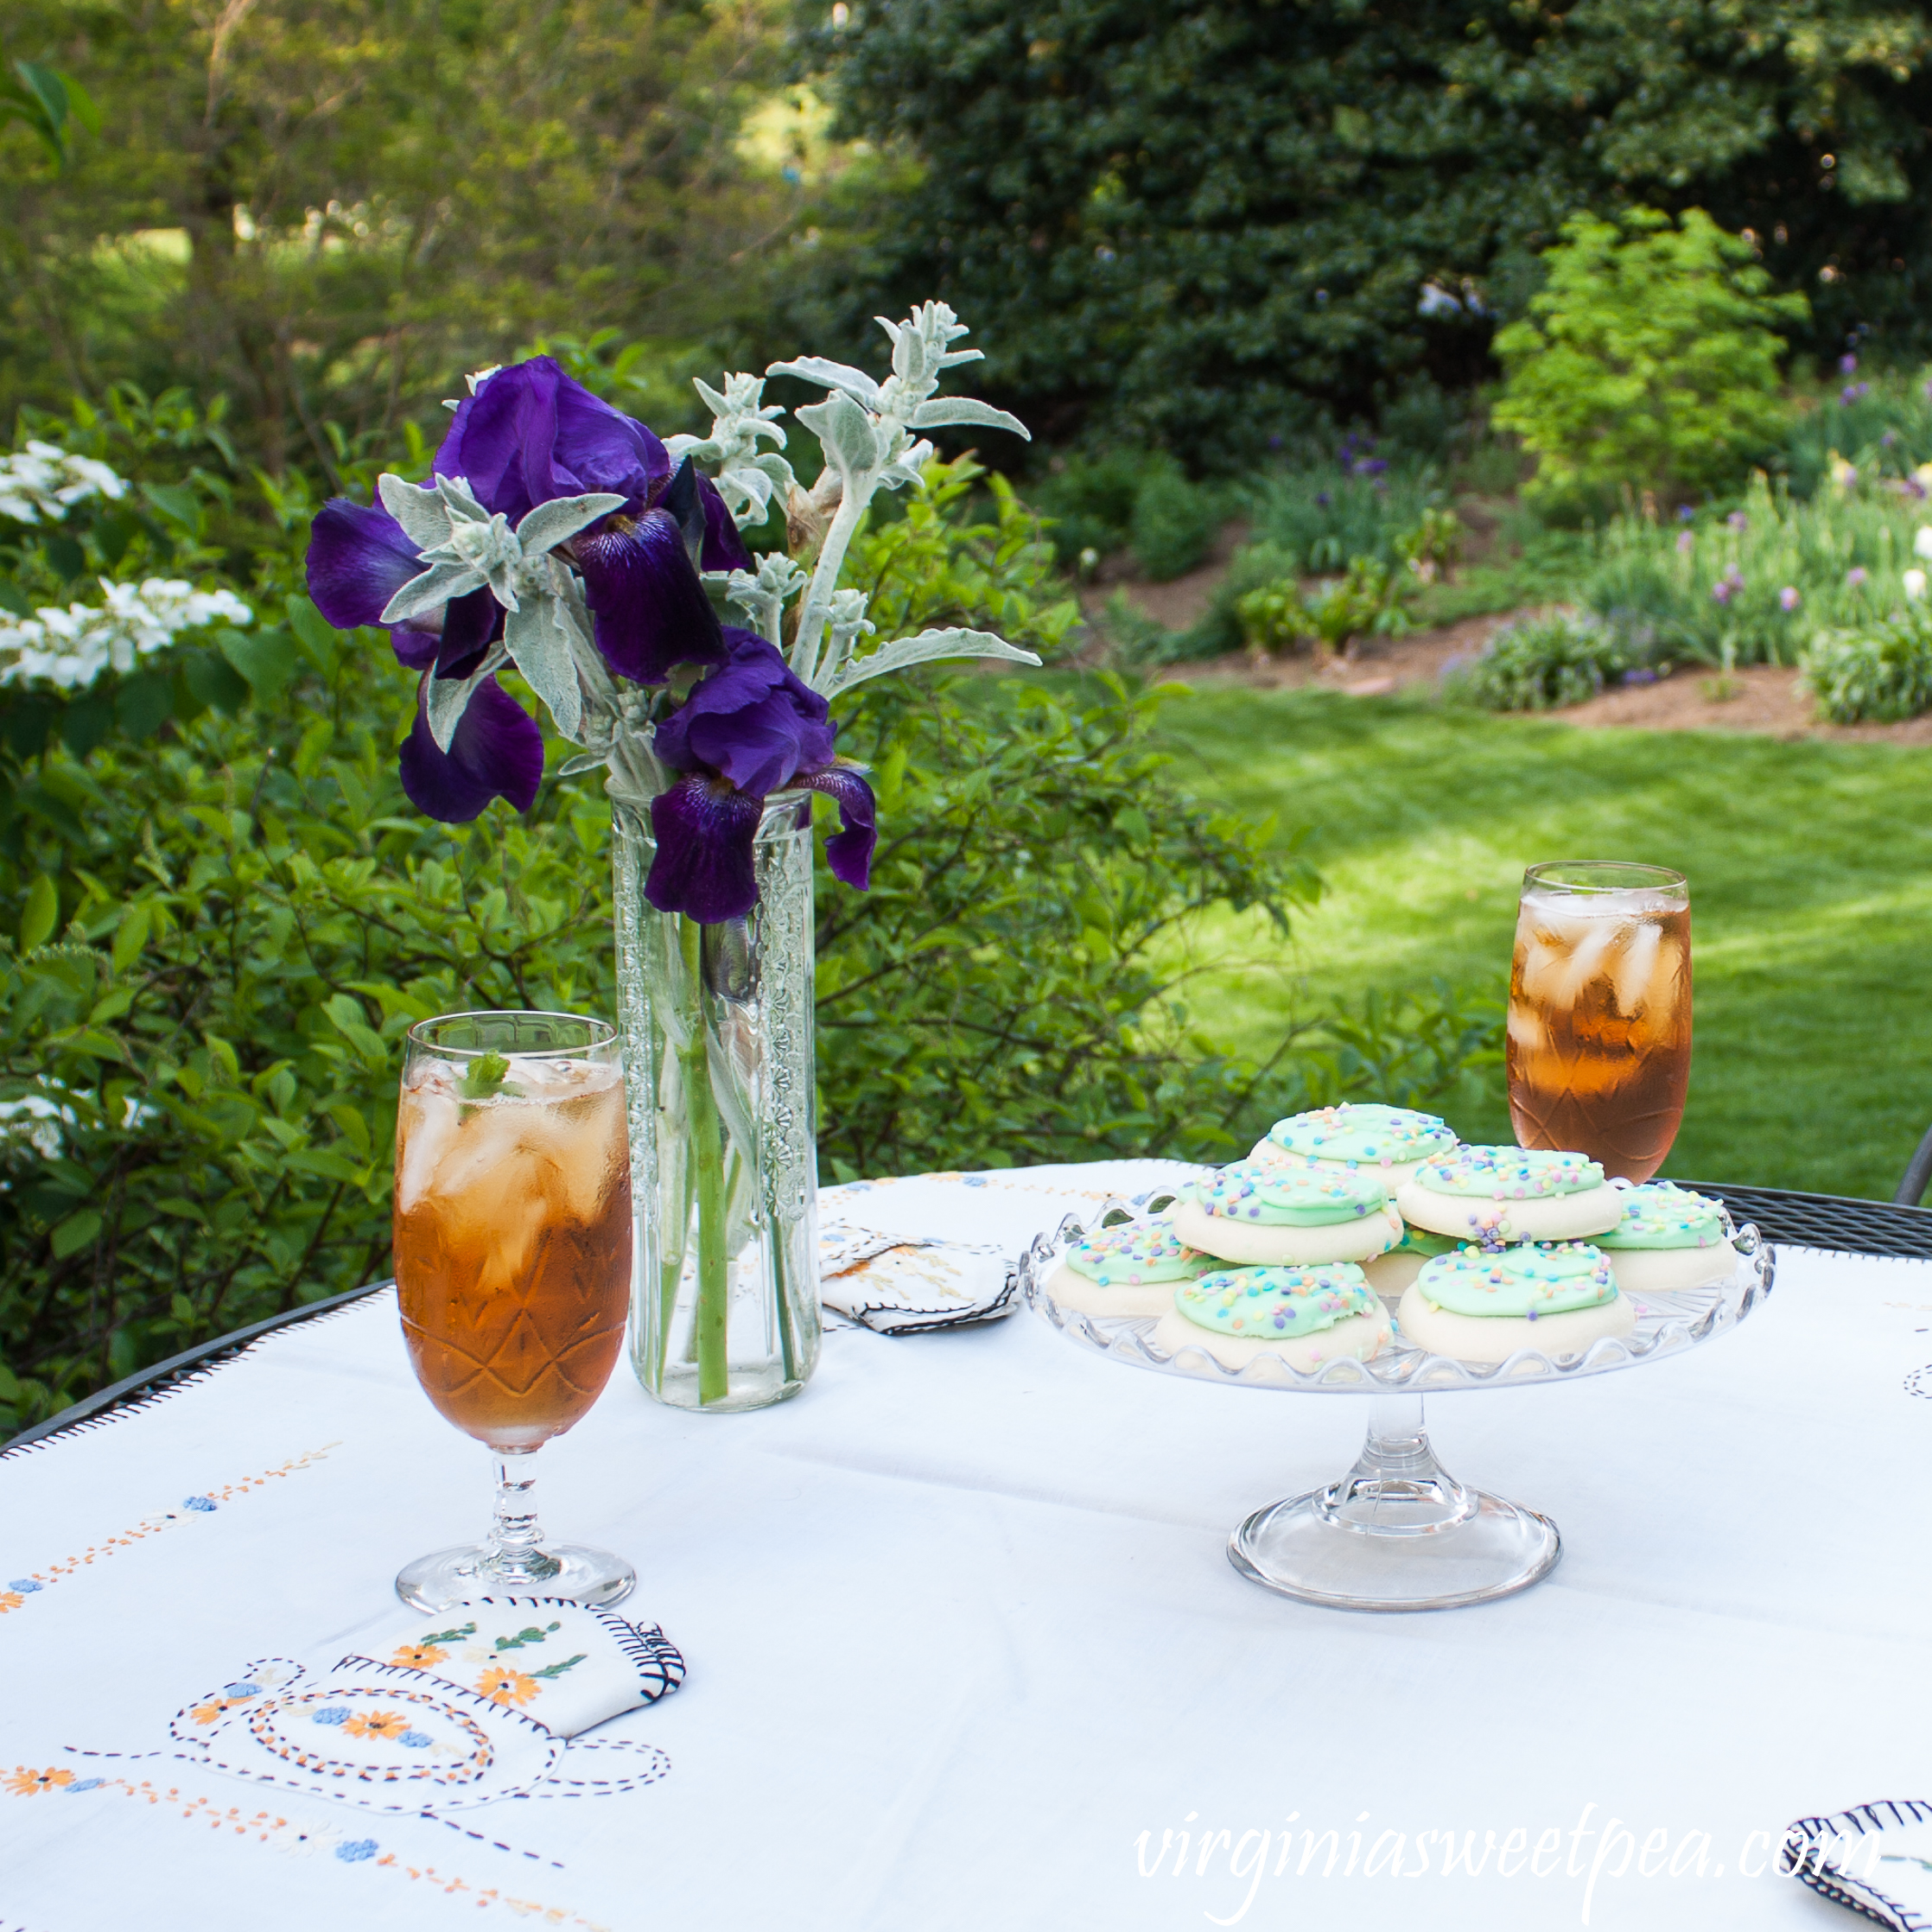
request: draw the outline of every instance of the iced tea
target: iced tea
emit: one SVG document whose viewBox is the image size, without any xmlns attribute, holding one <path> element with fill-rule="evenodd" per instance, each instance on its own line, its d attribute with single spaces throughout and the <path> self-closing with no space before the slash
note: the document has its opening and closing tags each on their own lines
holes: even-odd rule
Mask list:
<svg viewBox="0 0 1932 1932">
<path fill-rule="evenodd" d="M 1692 1048 L 1692 986 L 1688 893 L 1681 875 L 1649 867 L 1579 862 L 1533 867 L 1526 875 L 1514 950 L 1507 1041 L 1508 1087 L 1513 1126 L 1521 1146 L 1582 1152 L 1601 1163 L 1607 1174 L 1643 1183 L 1660 1168 L 1676 1135 L 1685 1103 Z"/>
<path fill-rule="evenodd" d="M 578 1421 L 604 1388 L 621 1346 L 632 1267 L 632 1213 L 624 1092 L 619 1067 L 569 1058 L 521 1055 L 495 1062 L 504 1074 L 478 1081 L 477 1065 L 425 1058 L 410 1067 L 399 1099 L 394 1211 L 394 1259 L 404 1327 L 416 1375 L 435 1407 L 457 1427 L 498 1449 L 531 1449 Z"/>
</svg>

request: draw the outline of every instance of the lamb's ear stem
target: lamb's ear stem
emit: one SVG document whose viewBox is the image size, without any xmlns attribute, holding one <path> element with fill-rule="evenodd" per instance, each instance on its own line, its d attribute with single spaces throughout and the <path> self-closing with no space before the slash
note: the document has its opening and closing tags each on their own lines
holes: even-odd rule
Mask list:
<svg viewBox="0 0 1932 1932">
<path fill-rule="evenodd" d="M 844 558 L 877 487 L 879 472 L 874 469 L 857 480 L 849 480 L 834 521 L 825 537 L 800 614 L 791 658 L 791 670 L 806 683 L 814 685 L 819 661 L 819 640 L 829 620 L 832 594 L 837 588 Z"/>
</svg>

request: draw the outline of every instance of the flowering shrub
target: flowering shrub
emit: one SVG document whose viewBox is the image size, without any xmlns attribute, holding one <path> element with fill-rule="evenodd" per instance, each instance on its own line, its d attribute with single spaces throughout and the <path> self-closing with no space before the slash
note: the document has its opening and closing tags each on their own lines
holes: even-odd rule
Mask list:
<svg viewBox="0 0 1932 1932">
<path fill-rule="evenodd" d="M 1623 515 L 1591 539 L 1579 586 L 1583 602 L 1617 630 L 1633 661 L 1681 661 L 1796 664 L 1819 627 L 1863 629 L 1903 607 L 1911 598 L 1916 531 L 1932 524 L 1932 506 L 1908 493 L 1874 486 L 1845 493 L 1823 488 L 1807 502 L 1758 476 L 1738 508 L 1722 517 L 1705 511 L 1670 524 L 1639 516 Z"/>
<path fill-rule="evenodd" d="M 0 625 L 0 685 L 39 681 L 61 690 L 91 686 L 105 670 L 128 674 L 141 658 L 169 645 L 180 633 L 223 620 L 242 626 L 252 620 L 252 609 L 228 589 L 197 590 L 185 580 L 150 577 L 137 584 L 100 580 L 105 601 L 99 607 L 74 602 L 64 609 L 43 606 L 30 617 Z"/>
<path fill-rule="evenodd" d="M 22 451 L 0 457 L 0 515 L 27 524 L 63 521 L 73 506 L 93 498 L 118 500 L 127 493 L 128 483 L 109 465 L 39 439 L 29 438 Z"/>
</svg>

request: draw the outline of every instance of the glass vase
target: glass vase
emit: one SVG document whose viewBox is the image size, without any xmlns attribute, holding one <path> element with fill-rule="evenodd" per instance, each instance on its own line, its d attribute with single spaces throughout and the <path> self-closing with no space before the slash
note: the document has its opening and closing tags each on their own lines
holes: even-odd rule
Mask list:
<svg viewBox="0 0 1932 1932">
<path fill-rule="evenodd" d="M 820 1349 L 815 1136 L 813 845 L 810 793 L 791 792 L 767 800 L 753 848 L 759 901 L 748 917 L 710 925 L 655 910 L 643 894 L 655 849 L 647 810 L 613 800 L 618 1007 L 626 1083 L 636 1241 L 631 1341 L 634 1370 L 649 1394 L 671 1406 L 721 1414 L 762 1407 L 795 1395 L 814 1371 Z"/>
</svg>

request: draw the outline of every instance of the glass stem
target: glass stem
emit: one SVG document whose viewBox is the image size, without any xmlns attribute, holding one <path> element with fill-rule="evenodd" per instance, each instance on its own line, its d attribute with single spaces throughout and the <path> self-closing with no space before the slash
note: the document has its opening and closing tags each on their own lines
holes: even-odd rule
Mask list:
<svg viewBox="0 0 1932 1932">
<path fill-rule="evenodd" d="M 541 1534 L 531 1494 L 535 1478 L 531 1465 L 535 1448 L 520 1450 L 493 1450 L 498 1486 L 490 1541 L 490 1567 L 494 1577 L 507 1583 L 539 1583 L 556 1574 L 561 1565 L 540 1549 Z"/>
<path fill-rule="evenodd" d="M 684 1087 L 690 1128 L 691 1179 L 697 1214 L 697 1288 L 695 1324 L 700 1405 L 723 1400 L 729 1393 L 728 1331 L 729 1288 L 727 1244 L 728 1201 L 721 1121 L 711 1084 L 702 992 L 702 925 L 687 916 L 682 918 L 680 938 L 695 1006 L 690 1045 L 686 1050 Z"/>
</svg>

